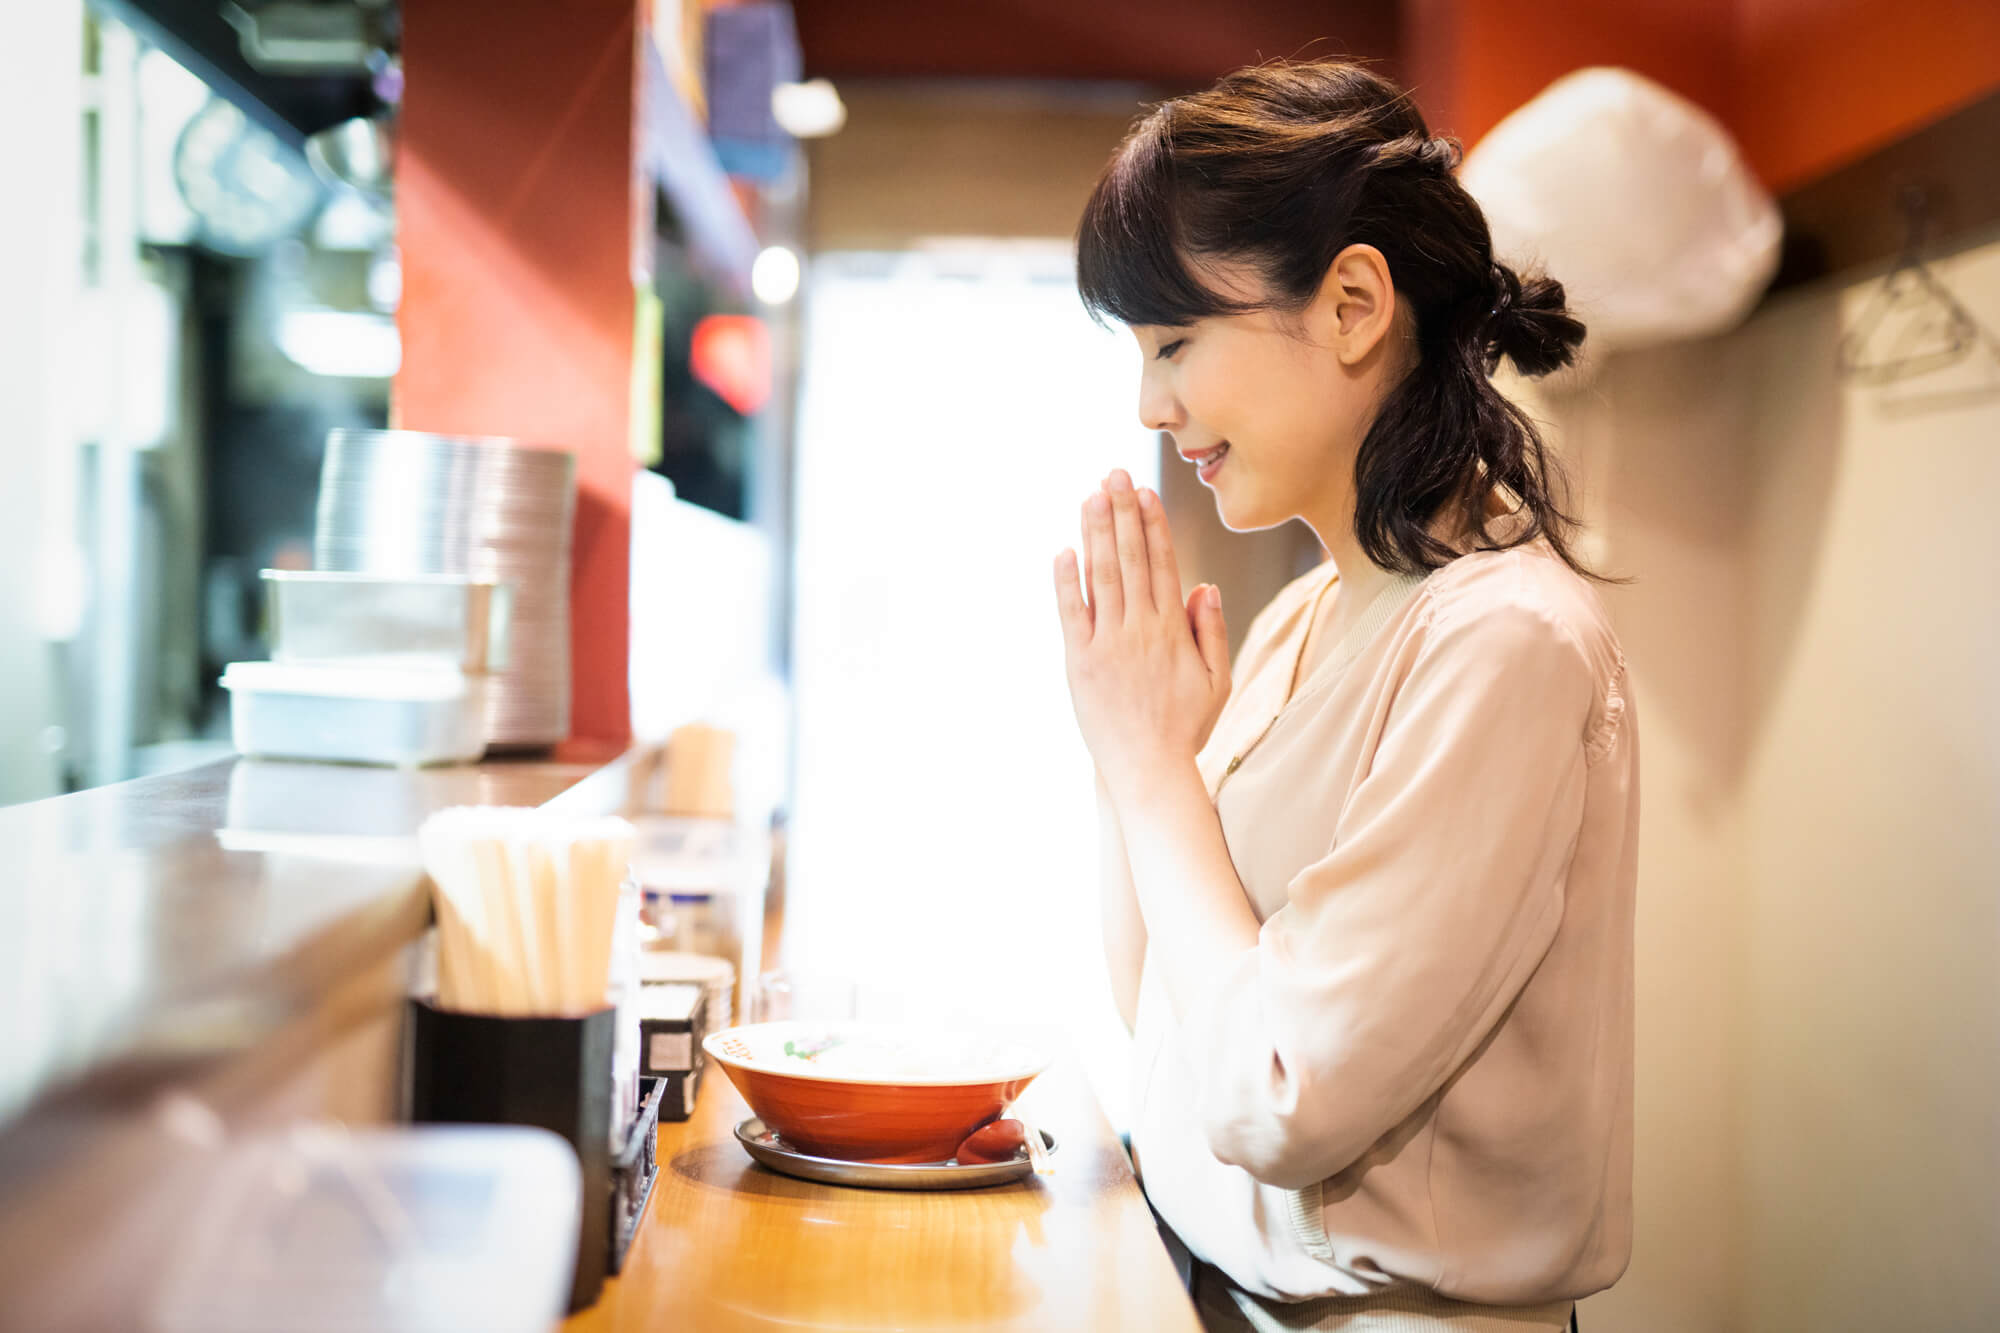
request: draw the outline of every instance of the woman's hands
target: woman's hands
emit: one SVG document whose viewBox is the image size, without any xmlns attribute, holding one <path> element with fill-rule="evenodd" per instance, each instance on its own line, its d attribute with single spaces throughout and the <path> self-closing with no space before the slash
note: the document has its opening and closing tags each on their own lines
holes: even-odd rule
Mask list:
<svg viewBox="0 0 2000 1333">
<path fill-rule="evenodd" d="M 1080 731 L 1114 800 L 1121 799 L 1147 776 L 1192 766 L 1230 692 L 1228 641 L 1217 591 L 1209 584 L 1196 588 L 1184 603 L 1164 509 L 1154 492 L 1134 489 L 1126 472 L 1115 472 L 1083 506 L 1084 589 L 1075 552 L 1063 551 L 1055 566 L 1056 593 L 1064 637 L 1068 681 Z"/>
<path fill-rule="evenodd" d="M 1183 603 L 1167 522 L 1157 495 L 1134 490 L 1128 475 L 1115 471 L 1083 507 L 1083 584 L 1075 553 L 1065 551 L 1055 562 L 1056 589 L 1065 643 L 1068 681 L 1078 722 L 1114 811 L 1106 852 L 1123 860 L 1132 899 L 1107 921 L 1107 939 L 1138 953 L 1112 960 L 1134 988 L 1143 959 L 1157 961 L 1174 1012 L 1183 1019 L 1200 1008 L 1202 991 L 1258 943 L 1259 926 L 1231 860 L 1222 827 L 1195 761 L 1230 691 L 1230 669 L 1224 623 L 1215 589 L 1201 586 Z"/>
</svg>

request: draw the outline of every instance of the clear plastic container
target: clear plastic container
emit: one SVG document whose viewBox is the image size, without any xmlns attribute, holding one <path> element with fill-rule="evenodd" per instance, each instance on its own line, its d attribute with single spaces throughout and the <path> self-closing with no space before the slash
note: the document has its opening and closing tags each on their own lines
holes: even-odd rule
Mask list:
<svg viewBox="0 0 2000 1333">
<path fill-rule="evenodd" d="M 732 956 L 727 909 L 719 906 L 714 895 L 702 893 L 677 893 L 669 895 L 669 912 L 674 923 L 675 949 L 727 958 Z"/>
<path fill-rule="evenodd" d="M 575 1153 L 561 1138 L 544 1130 L 509 1126 L 426 1126 L 352 1131 L 331 1127 L 266 1134 L 231 1146 L 221 1153 L 206 1188 L 192 1203 L 173 1260 L 150 1301 L 145 1327 L 152 1333 L 535 1333 L 549 1333 L 567 1307 L 577 1242 L 581 1181 Z"/>
<path fill-rule="evenodd" d="M 227 666 L 221 684 L 231 693 L 233 741 L 239 753 L 259 756 L 409 766 L 475 761 L 485 752 L 486 676 L 438 667 L 386 667 L 241 661 Z"/>
<path fill-rule="evenodd" d="M 637 837 L 632 859 L 632 875 L 649 891 L 675 895 L 732 893 L 747 878 L 760 871 L 759 858 L 768 864 L 768 850 L 731 820 L 695 817 L 636 814 L 629 816 Z"/>
<path fill-rule="evenodd" d="M 727 820 L 673 816 L 634 815 L 629 818 L 637 836 L 631 863 L 632 875 L 647 891 L 649 917 L 658 931 L 657 947 L 721 956 L 734 962 L 742 956 L 746 906 L 769 876 L 770 848 L 767 836 Z"/>
<path fill-rule="evenodd" d="M 673 913 L 671 897 L 650 889 L 643 892 L 639 938 L 642 950 L 670 950 L 678 947 L 677 935 L 678 923 Z"/>
</svg>

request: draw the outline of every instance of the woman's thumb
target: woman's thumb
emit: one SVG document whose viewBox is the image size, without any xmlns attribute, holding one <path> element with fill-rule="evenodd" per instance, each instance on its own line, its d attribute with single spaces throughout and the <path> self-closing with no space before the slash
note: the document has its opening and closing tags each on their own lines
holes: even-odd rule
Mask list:
<svg viewBox="0 0 2000 1333">
<path fill-rule="evenodd" d="M 1226 625 L 1222 610 L 1220 590 L 1210 583 L 1196 588 L 1189 598 L 1188 613 L 1199 651 L 1211 674 L 1226 678 L 1229 670 L 1229 653 Z"/>
</svg>

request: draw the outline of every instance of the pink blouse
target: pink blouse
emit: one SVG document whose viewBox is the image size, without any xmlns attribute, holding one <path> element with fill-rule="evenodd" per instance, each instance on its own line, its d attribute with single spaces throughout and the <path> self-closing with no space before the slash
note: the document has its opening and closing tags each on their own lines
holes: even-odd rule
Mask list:
<svg viewBox="0 0 2000 1333">
<path fill-rule="evenodd" d="M 1478 552 L 1388 588 L 1308 677 L 1291 686 L 1326 567 L 1289 584 L 1254 622 L 1238 658 L 1232 695 L 1200 760 L 1238 874 L 1262 926 L 1259 942 L 1213 980 L 1178 1024 L 1155 968 L 1145 969 L 1136 1028 L 1134 1152 L 1149 1198 L 1190 1249 L 1253 1293 L 1290 1300 L 1416 1284 L 1462 1301 L 1518 1305 L 1576 1298 L 1611 1285 L 1627 1266 L 1631 1241 L 1634 903 L 1638 801 L 1637 735 L 1621 651 L 1595 592 L 1539 542 L 1506 552 Z"/>
</svg>

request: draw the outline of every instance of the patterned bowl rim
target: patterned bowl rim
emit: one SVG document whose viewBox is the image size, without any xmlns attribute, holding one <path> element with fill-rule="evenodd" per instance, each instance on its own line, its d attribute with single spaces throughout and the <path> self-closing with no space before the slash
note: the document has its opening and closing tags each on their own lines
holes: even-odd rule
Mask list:
<svg viewBox="0 0 2000 1333">
<path fill-rule="evenodd" d="M 1054 1060 L 1043 1045 L 1021 1034 L 996 1028 L 930 1026 L 918 1024 L 786 1021 L 740 1025 L 708 1034 L 702 1042 L 704 1051 L 725 1065 L 776 1078 L 885 1087 L 964 1087 L 996 1084 L 1032 1078 L 1045 1071 Z M 995 1072 L 969 1077 L 923 1078 L 904 1076 L 872 1077 L 841 1073 L 823 1073 L 807 1068 L 779 1067 L 758 1059 L 744 1039 L 748 1035 L 802 1030 L 814 1032 L 841 1031 L 872 1033 L 922 1033 L 934 1036 L 956 1034 L 1004 1041 L 1024 1057 L 1019 1064 Z"/>
</svg>

